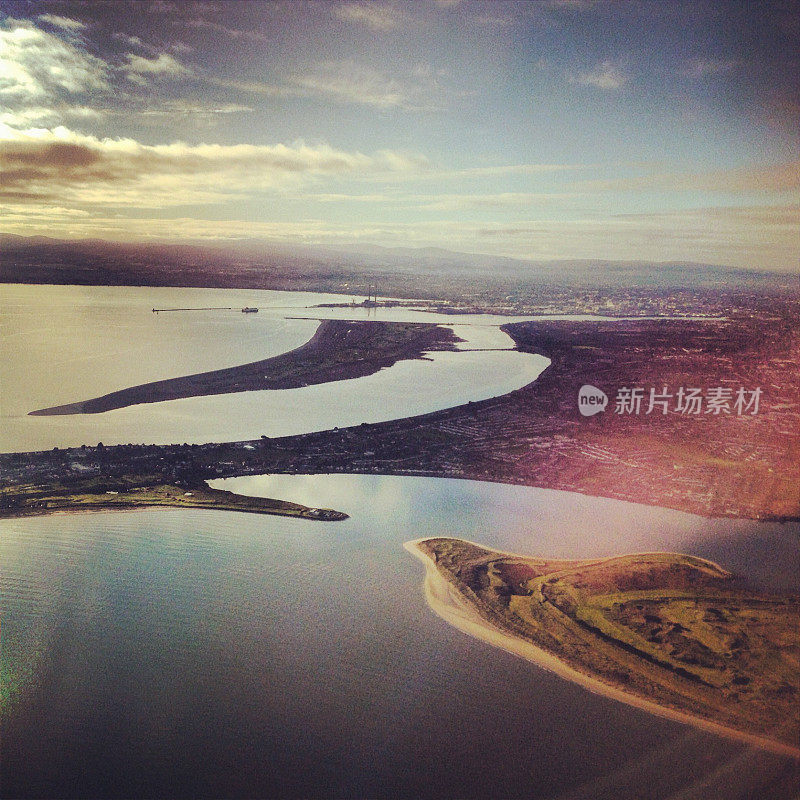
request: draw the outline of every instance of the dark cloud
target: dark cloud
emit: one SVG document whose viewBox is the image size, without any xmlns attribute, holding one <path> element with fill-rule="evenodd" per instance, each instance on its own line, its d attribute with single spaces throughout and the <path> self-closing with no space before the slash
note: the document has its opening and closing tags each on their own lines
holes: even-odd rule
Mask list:
<svg viewBox="0 0 800 800">
<path fill-rule="evenodd" d="M 339 150 L 326 145 L 189 145 L 179 142 L 166 145 L 146 145 L 131 139 L 102 140 L 62 129 L 51 135 L 22 135 L 0 142 L 0 194 L 28 189 L 45 195 L 69 191 L 77 198 L 91 198 L 93 202 L 112 202 L 122 186 L 132 195 L 150 193 L 164 202 L 173 203 L 180 197 L 186 202 L 233 193 L 246 193 L 279 183 L 288 177 L 297 178 L 315 175 L 357 175 L 413 170 L 420 166 L 421 161 L 387 151 L 370 155 Z"/>
</svg>

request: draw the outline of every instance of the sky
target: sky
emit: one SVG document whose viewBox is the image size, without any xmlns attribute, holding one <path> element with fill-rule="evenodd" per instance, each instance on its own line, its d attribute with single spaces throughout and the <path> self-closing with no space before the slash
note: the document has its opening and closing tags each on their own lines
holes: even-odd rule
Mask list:
<svg viewBox="0 0 800 800">
<path fill-rule="evenodd" d="M 596 259 L 698 262 L 800 273 L 800 2 L 757 2 L 566 0 L 515 3 L 454 0 L 303 2 L 15 2 L 0 0 L 0 231 L 22 235 L 138 241 L 214 242 L 256 238 L 323 246 L 434 247 L 528 259 Z"/>
</svg>

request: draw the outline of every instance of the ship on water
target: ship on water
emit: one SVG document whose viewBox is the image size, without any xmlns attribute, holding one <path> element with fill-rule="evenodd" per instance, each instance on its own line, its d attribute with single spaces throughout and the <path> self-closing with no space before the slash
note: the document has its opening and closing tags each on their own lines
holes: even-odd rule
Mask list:
<svg viewBox="0 0 800 800">
<path fill-rule="evenodd" d="M 256 307 L 244 307 L 241 309 L 243 314 L 244 313 L 255 313 L 259 311 L 260 310 Z"/>
</svg>

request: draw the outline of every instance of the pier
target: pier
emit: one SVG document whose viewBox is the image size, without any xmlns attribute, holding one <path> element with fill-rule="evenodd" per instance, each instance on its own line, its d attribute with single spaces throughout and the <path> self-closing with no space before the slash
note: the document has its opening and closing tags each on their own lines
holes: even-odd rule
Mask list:
<svg viewBox="0 0 800 800">
<path fill-rule="evenodd" d="M 233 307 L 200 307 L 196 308 L 153 308 L 152 313 L 169 312 L 199 311 L 214 310 L 233 310 Z"/>
</svg>

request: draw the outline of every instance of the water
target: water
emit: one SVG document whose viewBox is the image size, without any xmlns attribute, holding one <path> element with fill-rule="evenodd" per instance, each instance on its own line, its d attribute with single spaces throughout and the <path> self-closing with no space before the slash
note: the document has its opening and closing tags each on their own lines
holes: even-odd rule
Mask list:
<svg viewBox="0 0 800 800">
<path fill-rule="evenodd" d="M 507 351 L 514 343 L 498 327 L 510 318 L 483 316 L 458 325 L 449 316 L 396 309 L 310 309 L 319 302 L 341 302 L 341 296 L 304 293 L 200 289 L 1 285 L 2 302 L 0 348 L 0 452 L 39 450 L 88 444 L 155 443 L 227 441 L 286 435 L 415 415 L 505 393 L 533 381 L 550 361 L 540 356 Z M 115 410 L 103 414 L 56 417 L 29 417 L 29 411 L 94 397 L 132 385 L 260 360 L 302 345 L 312 336 L 319 322 L 308 316 L 438 322 L 452 327 L 465 342 L 460 348 L 483 348 L 479 351 L 431 353 L 430 360 L 404 361 L 365 378 L 281 391 L 262 391 L 186 399 Z M 152 307 L 232 306 L 234 311 L 152 313 Z M 261 308 L 258 314 L 241 314 L 244 304 Z"/>
<path fill-rule="evenodd" d="M 654 798 L 689 792 L 690 797 L 790 796 L 790 762 L 602 698 L 451 628 L 428 609 L 422 593 L 423 569 L 401 546 L 411 536 L 458 535 L 504 549 L 569 557 L 665 547 L 715 558 L 729 549 L 746 569 L 752 554 L 739 547 L 750 536 L 753 552 L 771 547 L 778 574 L 762 569 L 757 579 L 782 584 L 797 576 L 797 528 L 702 520 L 683 513 L 588 498 L 547 490 L 435 479 L 337 475 L 249 477 L 214 483 L 226 488 L 331 505 L 352 514 L 344 523 L 321 523 L 210 511 L 160 511 L 51 517 L 3 521 L 0 550 L 3 567 L 3 685 L 11 688 L 3 706 L 3 793 L 7 796 L 179 796 L 482 797 L 488 796 Z M 708 782 L 700 795 L 690 789 L 698 781 Z"/>
<path fill-rule="evenodd" d="M 422 591 L 422 567 L 401 545 L 420 536 L 457 535 L 501 549 L 564 558 L 647 550 L 677 550 L 711 558 L 767 589 L 795 588 L 800 570 L 799 526 L 701 519 L 684 513 L 547 490 L 438 479 L 338 475 L 246 477 L 215 485 L 345 510 L 351 519 L 336 524 L 198 510 L 52 516 L 0 522 L 1 680 L 2 751 L 0 793 L 8 797 L 206 796 L 684 798 L 792 797 L 799 777 L 793 763 L 599 697 L 450 627 L 427 608 Z M 287 316 L 355 316 L 351 311 L 304 308 L 333 298 L 308 294 L 201 290 L 5 286 L 3 292 L 3 340 L 0 367 L 0 450 L 23 450 L 104 441 L 204 441 L 286 433 L 402 416 L 509 391 L 535 378 L 546 361 L 514 352 L 435 353 L 433 362 L 404 362 L 368 378 L 285 392 L 256 392 L 140 406 L 100 415 L 28 418 L 28 410 L 92 396 L 133 384 L 265 358 L 300 345 L 312 335 L 317 322 Z M 474 347 L 507 347 L 496 318 L 471 319 L 454 327 Z M 259 305 L 261 313 L 221 312 L 152 315 L 150 307 Z M 453 323 L 453 319 L 395 309 L 378 317 Z"/>
</svg>

